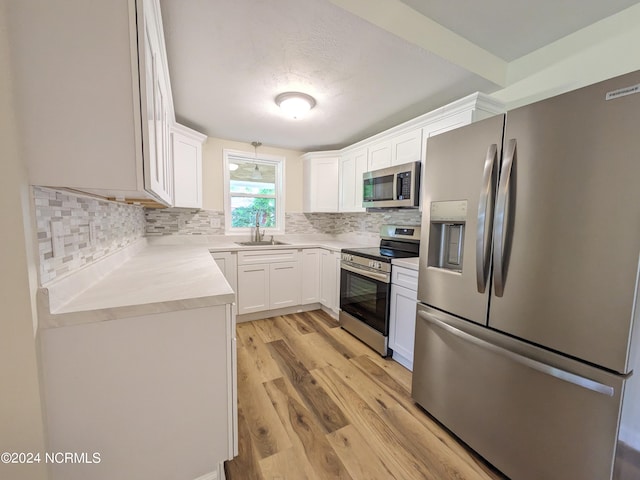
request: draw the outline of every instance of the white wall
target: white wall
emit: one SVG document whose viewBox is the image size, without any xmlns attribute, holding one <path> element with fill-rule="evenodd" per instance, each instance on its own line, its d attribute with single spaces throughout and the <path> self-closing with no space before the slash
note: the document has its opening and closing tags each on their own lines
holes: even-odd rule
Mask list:
<svg viewBox="0 0 640 480">
<path fill-rule="evenodd" d="M 506 105 L 508 110 L 620 75 L 640 69 L 640 3 L 623 11 L 576 32 L 510 63 L 508 67 L 508 76 L 507 87 L 492 94 L 492 96 Z"/>
<path fill-rule="evenodd" d="M 0 452 L 40 452 L 43 456 L 45 447 L 34 328 L 35 317 L 32 303 L 33 275 L 36 271 L 33 253 L 30 249 L 32 236 L 30 228 L 30 207 L 26 168 L 21 158 L 12 98 L 6 13 L 7 0 L 0 0 L 0 154 L 2 169 L 0 176 L 0 206 L 2 226 L 0 230 L 0 263 L 2 270 L 0 277 L 0 401 Z M 11 465 L 0 463 L 0 478 L 16 480 L 38 480 L 47 478 L 45 464 Z"/>
<path fill-rule="evenodd" d="M 222 211 L 224 207 L 223 166 L 223 149 L 230 149 L 244 151 L 254 155 L 254 148 L 251 144 L 209 137 L 203 147 L 203 209 Z M 257 151 L 264 154 L 281 156 L 285 157 L 285 212 L 302 212 L 303 204 L 303 186 L 302 161 L 300 157 L 303 152 L 265 146 L 260 146 Z"/>
</svg>

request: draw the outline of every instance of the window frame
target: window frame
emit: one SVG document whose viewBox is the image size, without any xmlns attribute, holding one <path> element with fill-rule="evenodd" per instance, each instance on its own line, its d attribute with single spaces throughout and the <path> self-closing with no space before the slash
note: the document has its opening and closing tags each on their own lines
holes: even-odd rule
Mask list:
<svg viewBox="0 0 640 480">
<path fill-rule="evenodd" d="M 238 235 L 251 234 L 251 227 L 232 227 L 231 200 L 230 183 L 231 177 L 229 168 L 229 164 L 236 160 L 247 161 L 261 165 L 275 166 L 276 170 L 275 181 L 275 190 L 276 210 L 275 214 L 276 222 L 276 227 L 263 227 L 265 234 L 273 235 L 285 233 L 285 193 L 284 189 L 285 169 L 285 157 L 281 156 L 251 152 L 229 149 L 223 149 L 224 191 L 225 235 Z M 237 195 L 239 198 L 246 195 Z"/>
</svg>

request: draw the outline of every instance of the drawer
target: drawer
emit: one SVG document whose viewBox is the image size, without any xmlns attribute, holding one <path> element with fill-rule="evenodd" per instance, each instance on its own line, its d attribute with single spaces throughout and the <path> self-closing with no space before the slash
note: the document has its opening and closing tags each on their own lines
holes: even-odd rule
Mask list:
<svg viewBox="0 0 640 480">
<path fill-rule="evenodd" d="M 402 267 L 398 267 L 394 265 L 392 268 L 391 283 L 397 285 L 407 288 L 411 290 L 417 291 L 418 283 L 418 271 Z"/>
<path fill-rule="evenodd" d="M 279 262 L 298 261 L 298 250 L 294 249 L 265 249 L 261 250 L 254 250 L 238 251 L 238 265 L 244 265 L 265 264 Z"/>
</svg>

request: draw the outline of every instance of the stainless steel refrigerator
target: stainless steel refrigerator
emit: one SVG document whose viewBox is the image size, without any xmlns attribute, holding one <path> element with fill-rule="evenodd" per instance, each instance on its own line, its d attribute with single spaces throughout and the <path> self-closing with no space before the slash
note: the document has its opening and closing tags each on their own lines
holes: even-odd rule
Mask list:
<svg viewBox="0 0 640 480">
<path fill-rule="evenodd" d="M 423 179 L 423 213 L 412 395 L 418 404 L 510 478 L 520 480 L 640 478 L 640 324 L 637 307 L 640 245 L 640 71 L 542 101 L 429 139 Z"/>
</svg>

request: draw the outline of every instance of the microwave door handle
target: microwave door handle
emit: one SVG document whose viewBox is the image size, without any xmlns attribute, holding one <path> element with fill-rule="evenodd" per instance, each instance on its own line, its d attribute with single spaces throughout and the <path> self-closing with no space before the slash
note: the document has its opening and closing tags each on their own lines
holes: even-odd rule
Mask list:
<svg viewBox="0 0 640 480">
<path fill-rule="evenodd" d="M 507 265 L 508 257 L 511 246 L 512 234 L 513 227 L 511 223 L 514 215 L 513 211 L 516 189 L 514 170 L 517 160 L 517 144 L 516 139 L 510 139 L 506 149 L 506 153 L 502 167 L 496 203 L 496 208 L 494 232 L 494 244 L 493 258 L 494 270 L 494 289 L 496 297 L 502 297 L 504 293 L 505 284 L 507 272 Z"/>
<path fill-rule="evenodd" d="M 491 144 L 487 151 L 484 167 L 482 186 L 479 199 L 477 223 L 476 246 L 476 257 L 477 291 L 480 293 L 484 293 L 486 289 L 489 270 L 489 264 L 491 249 L 491 235 L 487 235 L 487 224 L 490 229 L 493 224 L 495 194 L 495 190 L 497 181 L 497 144 Z"/>
<path fill-rule="evenodd" d="M 394 200 L 396 200 L 400 199 L 400 196 L 402 192 L 402 183 L 403 179 L 400 175 L 396 175 L 395 177 L 394 188 Z"/>
</svg>

